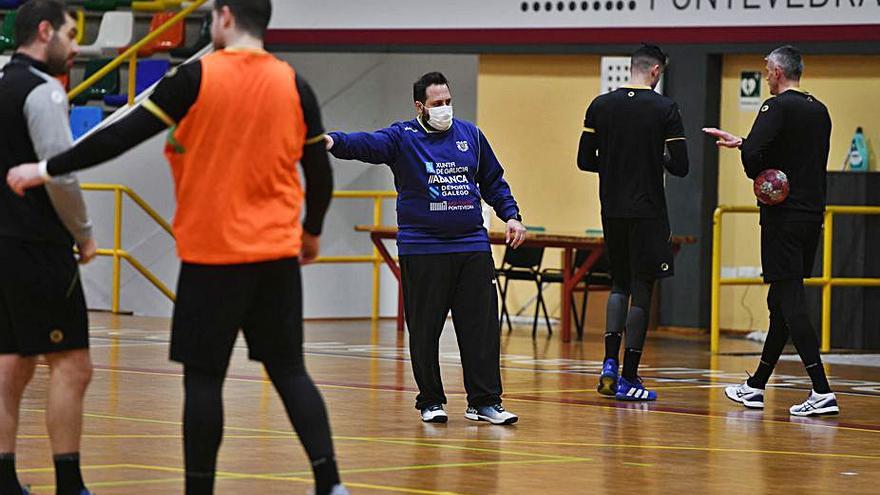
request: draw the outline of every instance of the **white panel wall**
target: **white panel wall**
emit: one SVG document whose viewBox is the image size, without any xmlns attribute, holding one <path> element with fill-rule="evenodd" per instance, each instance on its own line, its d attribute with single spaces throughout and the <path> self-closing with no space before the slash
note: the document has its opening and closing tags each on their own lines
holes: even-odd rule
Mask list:
<svg viewBox="0 0 880 495">
<path fill-rule="evenodd" d="M 278 29 L 490 29 L 655 27 L 668 28 L 690 27 L 859 25 L 880 23 L 880 5 L 874 0 L 620 0 L 561 1 L 557 0 L 446 0 L 440 4 L 430 0 L 276 0 L 271 28 Z M 431 15 L 439 10 L 440 15 Z"/>
<path fill-rule="evenodd" d="M 320 101 L 327 130 L 378 130 L 394 121 L 412 118 L 415 114 L 412 104 L 412 82 L 425 72 L 438 69 L 450 77 L 457 117 L 474 120 L 476 112 L 477 57 L 468 55 L 337 54 L 278 54 L 290 63 L 311 83 Z M 305 315 L 310 318 L 363 317 L 371 313 L 372 273 L 370 265 L 308 266 L 305 270 Z M 83 182 L 118 183 L 129 185 L 170 221 L 174 210 L 173 188 L 169 171 L 162 152 L 165 135 L 155 138 L 112 163 L 80 174 Z M 155 273 L 173 290 L 179 266 L 171 239 L 128 200 L 125 205 L 125 226 L 122 245 Z M 372 202 L 364 200 L 337 200 L 330 209 L 322 241 L 324 255 L 370 255 L 372 246 L 367 235 L 353 232 L 353 225 L 372 223 Z M 122 281 L 122 309 L 145 315 L 170 315 L 173 306 L 139 274 L 126 267 Z M 393 190 L 393 179 L 387 167 L 333 160 L 337 190 Z M 90 308 L 110 308 L 111 262 L 103 258 L 84 269 L 83 276 Z M 111 247 L 113 238 L 113 199 L 110 193 L 87 193 L 86 197 L 101 247 Z M 390 272 L 383 268 L 382 315 L 395 315 L 397 292 Z M 389 200 L 385 205 L 385 223 L 395 223 L 394 202 Z"/>
</svg>

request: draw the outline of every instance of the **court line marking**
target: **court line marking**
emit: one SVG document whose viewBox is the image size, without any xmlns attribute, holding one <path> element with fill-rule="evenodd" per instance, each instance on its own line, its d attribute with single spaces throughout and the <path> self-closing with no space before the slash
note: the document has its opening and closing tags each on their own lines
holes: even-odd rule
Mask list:
<svg viewBox="0 0 880 495">
<path fill-rule="evenodd" d="M 382 351 L 369 351 L 377 354 L 371 355 L 344 354 L 330 350 L 312 350 L 304 349 L 304 355 L 321 356 L 367 360 L 376 360 L 394 362 L 411 362 L 411 358 L 405 355 L 397 356 L 380 355 Z M 561 369 L 536 369 L 523 366 L 512 366 L 500 365 L 500 371 L 517 371 L 534 373 L 567 374 L 578 376 L 592 376 L 582 371 Z M 161 341 L 146 340 L 142 338 L 120 337 L 121 336 L 103 337 L 94 336 L 93 339 L 104 339 L 121 342 L 152 342 L 169 345 L 171 341 L 167 338 Z M 880 395 L 843 392 L 835 392 L 841 395 L 850 395 L 864 397 L 880 398 Z M 372 346 L 374 345 L 367 343 L 359 344 L 349 344 L 341 342 L 332 342 L 349 347 Z M 124 329 L 144 333 L 149 333 L 148 338 L 160 331 L 156 330 Z M 235 344 L 234 349 L 248 350 L 246 344 Z M 810 390 L 801 388 L 777 387 L 782 389 L 797 390 Z M 595 361 L 597 370 L 601 367 L 601 361 Z M 304 344 L 322 344 L 322 342 L 307 342 Z M 445 362 L 444 364 L 461 364 L 454 362 Z M 449 352 L 457 351 L 450 348 Z M 398 346 L 394 349 L 404 349 Z"/>
<path fill-rule="evenodd" d="M 535 457 L 549 459 L 575 461 L 591 461 L 594 459 L 582 457 L 562 455 L 512 451 L 508 450 L 479 448 L 455 445 L 437 445 L 426 442 L 421 439 L 414 439 L 386 437 L 371 437 L 335 436 L 332 438 L 342 440 L 384 443 L 400 445 L 419 446 L 435 448 L 439 447 L 446 449 L 498 454 L 507 455 Z"/>
<path fill-rule="evenodd" d="M 310 484 L 314 483 L 314 479 L 294 476 L 284 476 L 269 474 L 253 474 L 224 471 L 217 471 L 217 480 L 239 480 L 246 479 L 255 480 L 294 482 Z M 349 487 L 362 488 L 389 492 L 408 493 L 420 495 L 462 495 L 455 492 L 431 490 L 346 481 L 345 485 Z M 153 465 L 131 464 L 119 464 L 121 465 L 85 466 L 85 469 L 109 468 L 126 469 L 135 469 L 164 472 L 183 473 L 184 469 Z M 100 482 L 89 483 L 94 487 L 114 487 L 145 484 L 147 483 L 158 484 L 183 481 L 183 477 L 155 480 L 135 480 Z M 40 485 L 32 488 L 42 490 L 51 490 L 55 485 Z M 38 468 L 42 470 L 50 470 L 53 468 Z M 22 470 L 19 472 L 28 472 L 28 470 Z"/>
<path fill-rule="evenodd" d="M 86 465 L 82 466 L 82 469 L 89 469 L 93 470 L 104 469 L 112 469 L 125 468 L 128 464 L 109 464 L 105 465 Z M 41 473 L 45 472 L 54 473 L 54 467 L 45 467 L 43 468 L 31 468 L 17 469 L 18 472 L 23 473 Z"/>
<path fill-rule="evenodd" d="M 367 442 L 390 443 L 395 444 L 470 451 L 487 453 L 515 455 L 551 459 L 560 459 L 583 461 L 590 461 L 590 458 L 510 451 L 462 446 L 440 446 L 427 443 L 420 439 L 352 436 L 333 436 L 334 441 L 348 441 Z M 178 421 L 157 420 L 153 419 L 90 413 L 83 413 L 84 417 L 103 419 L 111 419 L 152 424 L 158 424 L 179 427 L 183 424 Z M 228 426 L 224 426 L 224 429 L 257 433 L 265 433 L 279 435 L 285 435 L 295 439 L 295 433 L 275 430 Z M 45 414 L 45 410 L 39 409 L 21 409 L 27 412 L 36 412 Z"/>
<path fill-rule="evenodd" d="M 880 426 L 875 429 L 852 426 L 815 423 L 801 423 L 776 419 L 738 418 L 699 412 L 676 411 L 664 410 L 654 408 L 638 409 L 632 409 L 623 406 L 618 403 L 600 404 L 577 402 L 567 399 L 547 399 L 535 397 L 515 397 L 514 394 L 509 393 L 504 396 L 504 401 L 515 401 L 531 403 L 554 404 L 564 406 L 592 407 L 625 411 L 644 412 L 702 418 L 744 421 L 752 423 L 763 423 L 830 428 L 837 430 L 880 433 Z M 390 387 L 378 387 L 366 385 L 344 385 L 320 383 L 315 384 L 321 388 L 367 391 L 381 391 L 401 393 L 418 393 L 414 391 Z M 182 373 L 159 371 L 132 370 L 123 368 L 101 367 L 95 367 L 95 371 L 99 371 L 153 376 L 182 377 Z M 249 383 L 256 383 L 265 384 L 270 383 L 267 379 L 253 377 L 229 376 L 227 380 Z M 448 396 L 454 396 L 465 395 L 449 393 Z"/>
<path fill-rule="evenodd" d="M 402 493 L 408 493 L 420 495 L 463 495 L 454 492 L 429 490 L 413 488 L 372 484 L 368 483 L 345 481 L 344 484 L 348 487 L 361 488 Z M 281 476 L 270 474 L 252 474 L 223 471 L 217 471 L 217 477 L 221 476 L 225 479 L 253 479 L 269 481 L 292 481 L 313 484 L 314 480 L 310 477 L 306 478 L 291 476 Z M 162 466 L 136 465 L 131 465 L 147 469 L 154 469 L 164 471 L 184 472 L 182 468 L 170 468 Z"/>
<path fill-rule="evenodd" d="M 91 488 L 109 488 L 129 486 L 153 485 L 164 484 L 175 482 L 184 482 L 186 478 L 180 477 L 175 478 L 145 479 L 136 480 L 114 481 L 107 481 L 101 482 L 89 481 L 88 485 Z M 47 491 L 55 488 L 55 484 L 51 485 L 35 485 L 31 486 L 31 490 Z"/>
<path fill-rule="evenodd" d="M 734 417 L 698 412 L 674 411 L 648 408 L 642 409 L 627 407 L 616 402 L 611 402 L 606 405 L 602 404 L 584 403 L 566 399 L 551 399 L 535 397 L 512 397 L 505 395 L 503 400 L 510 402 L 519 402 L 543 404 L 552 404 L 581 407 L 599 408 L 642 413 L 650 413 L 702 418 L 728 421 L 733 420 L 759 424 L 772 424 L 829 428 L 839 430 L 873 433 L 880 433 L 880 429 L 863 428 L 854 426 L 823 424 L 815 422 L 803 423 L 778 419 L 760 419 L 749 417 Z"/>
<path fill-rule="evenodd" d="M 378 473 L 400 471 L 415 471 L 450 468 L 462 468 L 498 466 L 507 465 L 523 465 L 586 462 L 586 461 L 563 459 L 542 459 L 538 460 L 496 461 L 489 461 L 467 462 L 436 464 L 364 468 L 341 469 L 339 474 L 363 474 Z M 299 471 L 301 472 L 279 473 L 278 476 L 295 475 L 302 475 L 311 474 L 311 472 Z"/>
<path fill-rule="evenodd" d="M 607 443 L 568 442 L 486 439 L 447 439 L 434 438 L 422 440 L 426 442 L 451 442 L 474 443 L 486 443 L 501 442 L 522 445 L 569 447 L 609 448 L 626 449 L 664 450 L 679 451 L 699 451 L 723 453 L 740 453 L 774 455 L 786 455 L 806 457 L 833 458 L 839 458 L 880 461 L 880 455 L 869 455 L 799 451 L 766 450 L 756 449 L 743 449 L 708 447 L 660 445 L 617 444 Z"/>
<path fill-rule="evenodd" d="M 504 392 L 505 396 L 512 395 L 550 394 L 559 393 L 557 394 L 568 393 L 595 393 L 597 388 L 593 387 L 594 388 L 580 389 L 539 390 L 534 390 L 518 391 L 516 390 Z M 702 388 L 719 388 L 729 386 L 726 384 L 701 384 L 697 385 L 665 386 L 659 386 L 649 387 L 653 390 L 691 389 Z M 446 394 L 449 395 L 467 395 L 465 394 Z"/>
<path fill-rule="evenodd" d="M 342 354 L 330 352 L 310 351 L 304 350 L 304 355 L 370 360 L 374 360 L 394 362 L 411 362 L 411 358 L 405 356 L 393 357 L 378 355 L 369 356 L 363 355 Z M 529 372 L 533 374 L 560 374 L 580 376 L 592 376 L 581 371 L 558 369 L 554 370 L 502 365 L 498 368 L 502 371 L 512 371 Z M 880 399 L 880 395 L 867 393 L 844 391 L 837 391 L 837 395 Z M 720 384 L 706 383 L 701 386 L 694 386 L 694 388 L 715 388 L 737 384 L 734 382 Z M 810 389 L 787 386 L 774 386 L 774 389 L 782 391 L 807 391 Z M 668 381 L 673 379 L 666 377 L 646 377 L 647 379 Z M 464 392 L 447 393 L 448 396 L 465 396 Z M 142 341 L 141 339 L 117 338 L 113 338 L 122 341 Z M 246 345 L 236 345 L 234 349 L 247 349 Z M 373 345 L 371 344 L 349 344 L 350 348 L 360 345 Z M 159 343 L 169 344 L 168 339 Z M 94 337 L 98 339 L 107 337 Z M 444 363 L 448 365 L 457 363 Z M 669 387 L 659 387 L 669 389 Z"/>
<path fill-rule="evenodd" d="M 692 451 L 768 454 L 773 455 L 796 455 L 810 457 L 846 458 L 868 460 L 880 460 L 880 456 L 869 456 L 854 454 L 826 453 L 787 451 L 778 451 L 747 449 L 730 449 L 706 447 L 652 445 L 613 444 L 593 443 L 507 440 L 479 439 L 418 439 L 391 437 L 337 436 L 333 436 L 334 441 L 359 441 L 430 447 L 438 448 L 430 442 L 461 442 L 465 443 L 486 442 L 504 442 L 514 444 L 550 446 L 592 447 Z M 537 457 L 561 460 L 566 459 L 572 461 L 591 461 L 591 458 L 522 452 L 494 449 L 477 448 L 455 445 L 440 447 L 448 449 Z M 83 416 L 139 422 L 180 426 L 181 422 L 148 419 L 123 416 L 116 416 L 88 413 Z M 244 431 L 294 436 L 295 434 L 274 430 L 225 426 L 225 430 Z M 22 411 L 44 413 L 44 410 L 34 409 L 22 409 Z"/>
</svg>

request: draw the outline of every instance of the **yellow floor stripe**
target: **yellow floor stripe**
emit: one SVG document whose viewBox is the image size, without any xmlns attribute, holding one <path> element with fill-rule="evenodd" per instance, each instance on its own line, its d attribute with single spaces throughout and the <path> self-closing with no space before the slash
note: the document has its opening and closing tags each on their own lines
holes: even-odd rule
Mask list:
<svg viewBox="0 0 880 495">
<path fill-rule="evenodd" d="M 319 388 L 376 392 L 409 393 L 417 393 L 413 391 L 392 390 L 385 388 L 362 386 L 318 385 Z M 679 416 L 728 421 L 728 417 L 683 412 L 663 411 L 652 409 L 645 409 L 637 412 Z M 816 427 L 831 428 L 837 430 L 865 432 L 878 434 L 880 430 L 876 430 L 828 424 L 810 424 L 807 426 Z M 121 373 L 182 377 L 180 373 L 169 372 L 165 373 L 119 370 L 100 369 L 95 371 L 105 371 Z M 554 403 L 560 406 L 570 406 L 596 408 L 612 408 L 616 410 L 622 409 L 609 405 L 562 403 Z M 761 422 L 774 424 L 804 426 L 803 424 L 786 421 L 769 419 L 762 419 Z M 547 404 L 548 403 L 532 399 L 526 399 L 511 397 L 505 397 L 506 401 Z M 670 390 L 676 388 L 712 388 L 707 385 L 690 385 L 663 387 L 658 387 L 658 389 Z M 228 380 L 264 384 L 270 382 L 260 379 L 228 378 Z M 450 393 L 449 396 L 464 396 L 467 394 L 460 394 Z M 523 392 L 515 392 L 519 394 L 526 394 Z M 587 391 L 592 389 L 583 389 Z"/>
<path fill-rule="evenodd" d="M 270 474 L 252 474 L 222 471 L 218 471 L 217 474 L 218 479 L 251 479 L 269 481 L 280 481 L 313 484 L 314 482 L 313 477 L 278 476 Z M 351 487 L 362 488 L 389 492 L 407 493 L 427 495 L 462 495 L 451 492 L 443 492 L 410 488 L 361 483 L 345 481 L 346 486 Z M 182 473 L 183 469 L 151 465 L 130 464 L 126 466 L 130 468 L 168 472 Z"/>
<path fill-rule="evenodd" d="M 539 460 L 503 461 L 468 462 L 424 465 L 401 466 L 393 467 L 366 468 L 346 469 L 340 470 L 340 474 L 357 474 L 378 473 L 400 471 L 414 471 L 453 468 L 463 468 L 516 465 L 550 464 L 559 463 L 582 462 L 588 461 L 589 459 L 580 460 L 574 459 L 543 459 Z M 309 474 L 307 473 L 291 473 L 294 474 Z"/>
<path fill-rule="evenodd" d="M 783 451 L 752 449 L 744 449 L 722 448 L 687 446 L 621 444 L 573 442 L 535 441 L 511 440 L 474 439 L 445 439 L 433 438 L 423 440 L 423 442 L 488 443 L 505 443 L 521 445 L 550 446 L 630 449 L 660 450 L 683 451 L 698 451 L 724 453 L 742 453 L 753 454 L 786 455 L 808 457 L 831 458 L 839 458 L 880 461 L 880 455 L 870 455 L 810 452 L 804 451 Z"/>
<path fill-rule="evenodd" d="M 340 436 L 333 439 L 382 443 L 401 445 L 430 447 L 486 453 L 514 455 L 515 456 L 525 456 L 559 460 L 578 461 L 592 461 L 590 458 L 561 455 L 524 452 L 506 450 L 481 448 L 452 445 L 433 444 L 426 440 L 373 437 L 352 437 Z"/>
<path fill-rule="evenodd" d="M 183 439 L 182 434 L 83 434 L 81 438 L 96 439 Z M 275 439 L 284 440 L 288 440 L 294 437 L 294 434 L 256 435 L 244 435 L 228 434 L 223 437 L 224 440 L 270 440 Z M 48 440 L 49 438 L 47 434 L 37 435 L 29 435 L 18 435 L 17 439 L 42 440 Z"/>
<path fill-rule="evenodd" d="M 98 470 L 99 469 L 117 469 L 124 468 L 128 466 L 127 464 L 112 464 L 108 465 L 95 465 L 83 466 L 82 469 Z M 54 472 L 54 467 L 47 467 L 45 468 L 36 468 L 18 469 L 18 472 L 23 473 L 42 473 L 46 472 L 50 473 Z"/>
<path fill-rule="evenodd" d="M 184 479 L 183 477 L 178 477 L 176 478 L 150 479 L 135 480 L 115 481 L 98 482 L 90 481 L 88 484 L 90 488 L 109 488 L 129 486 L 139 486 L 151 484 L 164 484 L 176 482 L 183 483 Z M 48 491 L 54 489 L 56 485 L 35 485 L 30 488 L 33 490 Z"/>
<path fill-rule="evenodd" d="M 680 412 L 659 410 L 647 408 L 645 409 L 628 409 L 612 405 L 596 404 L 585 404 L 566 402 L 552 402 L 550 403 L 536 399 L 526 399 L 504 396 L 504 402 L 516 402 L 546 405 L 552 404 L 560 406 L 611 409 L 615 411 L 629 411 L 643 413 L 648 413 L 714 420 L 722 420 L 727 421 L 737 418 L 732 418 L 725 416 L 696 413 Z M 809 424 L 780 420 L 770 419 L 761 419 L 759 423 L 768 424 L 774 424 L 801 427 L 806 426 L 815 427 L 830 428 L 835 430 L 864 432 L 878 434 L 880 430 L 877 430 L 830 424 L 809 423 Z"/>
</svg>

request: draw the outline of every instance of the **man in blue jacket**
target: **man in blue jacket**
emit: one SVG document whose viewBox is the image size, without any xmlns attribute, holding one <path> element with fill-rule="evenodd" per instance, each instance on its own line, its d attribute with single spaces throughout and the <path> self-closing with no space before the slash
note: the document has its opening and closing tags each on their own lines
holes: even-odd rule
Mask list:
<svg viewBox="0 0 880 495">
<path fill-rule="evenodd" d="M 503 169 L 482 132 L 472 123 L 453 118 L 452 100 L 447 79 L 438 72 L 424 74 L 414 85 L 416 119 L 397 123 L 373 133 L 329 133 L 326 138 L 328 149 L 335 157 L 388 165 L 393 172 L 398 193 L 397 207 L 399 228 L 398 241 L 406 317 L 410 335 L 410 348 L 414 376 L 420 391 L 415 404 L 425 422 L 445 423 L 448 419 L 439 363 L 439 339 L 450 309 L 459 345 L 468 404 L 466 419 L 511 425 L 519 419 L 501 406 L 502 389 L 499 364 L 500 336 L 494 266 L 487 232 L 483 225 L 481 201 L 485 200 L 506 224 L 508 245 L 517 249 L 525 239 L 526 230 L 522 225 L 518 206 L 503 175 Z"/>
</svg>

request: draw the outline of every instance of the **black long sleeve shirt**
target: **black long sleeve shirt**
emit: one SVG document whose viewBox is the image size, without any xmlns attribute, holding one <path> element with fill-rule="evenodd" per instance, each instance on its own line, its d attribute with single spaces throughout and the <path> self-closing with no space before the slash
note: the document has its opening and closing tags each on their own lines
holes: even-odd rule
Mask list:
<svg viewBox="0 0 880 495">
<path fill-rule="evenodd" d="M 832 125 L 828 109 L 816 97 L 800 90 L 791 89 L 764 102 L 747 138 L 743 140 L 741 157 L 747 177 L 754 179 L 763 171 L 769 169 L 779 169 L 788 176 L 790 190 L 788 198 L 777 206 L 761 205 L 761 221 L 821 221 L 826 202 L 826 174 Z"/>
<path fill-rule="evenodd" d="M 578 167 L 582 170 L 599 173 L 600 177 L 600 196 L 603 216 L 613 218 L 654 218 L 667 216 L 664 182 L 664 169 L 681 178 L 689 173 L 689 164 L 682 120 L 677 104 L 669 98 L 658 94 L 649 88 L 638 86 L 624 86 L 616 91 L 597 97 L 587 110 L 577 158 Z"/>
</svg>

